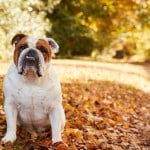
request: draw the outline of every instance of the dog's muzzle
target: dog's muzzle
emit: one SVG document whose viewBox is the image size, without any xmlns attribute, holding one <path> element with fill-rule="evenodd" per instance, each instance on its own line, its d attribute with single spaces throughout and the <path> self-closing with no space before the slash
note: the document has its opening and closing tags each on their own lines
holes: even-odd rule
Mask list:
<svg viewBox="0 0 150 150">
<path fill-rule="evenodd" d="M 20 63 L 20 69 L 18 71 L 19 75 L 20 73 L 21 75 L 26 73 L 27 72 L 35 72 L 33 73 L 37 74 L 38 77 L 41 77 L 42 75 L 41 66 L 41 62 L 40 58 L 41 59 L 39 54 L 36 50 L 32 49 L 29 49 L 28 51 L 22 54 L 20 60 L 19 65 Z"/>
<path fill-rule="evenodd" d="M 23 66 L 35 66 L 36 67 L 39 61 L 39 59 L 36 51 L 34 50 L 29 50 L 26 54 L 23 62 Z"/>
</svg>

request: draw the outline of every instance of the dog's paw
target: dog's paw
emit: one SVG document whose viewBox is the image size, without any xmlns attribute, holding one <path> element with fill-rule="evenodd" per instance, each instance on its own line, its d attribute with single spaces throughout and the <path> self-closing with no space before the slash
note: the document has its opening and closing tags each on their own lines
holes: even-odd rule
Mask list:
<svg viewBox="0 0 150 150">
<path fill-rule="evenodd" d="M 54 143 L 52 147 L 52 150 L 69 150 L 68 146 L 66 145 L 68 144 L 66 144 L 61 141 Z"/>
<path fill-rule="evenodd" d="M 6 133 L 6 134 L 2 139 L 3 144 L 4 143 L 11 142 L 13 143 L 16 139 L 16 134 L 12 133 Z"/>
</svg>

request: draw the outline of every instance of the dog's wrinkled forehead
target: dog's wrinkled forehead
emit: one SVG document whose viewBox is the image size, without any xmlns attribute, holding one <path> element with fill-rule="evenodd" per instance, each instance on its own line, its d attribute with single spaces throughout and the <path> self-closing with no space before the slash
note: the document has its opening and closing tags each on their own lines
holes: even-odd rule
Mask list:
<svg viewBox="0 0 150 150">
<path fill-rule="evenodd" d="M 32 37 L 28 37 L 27 39 L 27 43 L 29 48 L 36 48 L 36 45 L 39 40 L 38 38 Z"/>
</svg>

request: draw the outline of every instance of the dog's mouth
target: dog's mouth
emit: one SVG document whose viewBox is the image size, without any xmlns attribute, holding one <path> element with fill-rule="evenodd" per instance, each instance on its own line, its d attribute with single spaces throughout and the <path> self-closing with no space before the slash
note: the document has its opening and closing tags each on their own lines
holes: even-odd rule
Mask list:
<svg viewBox="0 0 150 150">
<path fill-rule="evenodd" d="M 39 77 L 43 76 L 42 75 L 42 73 L 40 71 L 39 60 L 37 60 L 33 57 L 29 57 L 27 56 L 25 60 L 23 62 L 21 71 L 19 72 L 18 73 L 22 75 L 32 75 L 33 74 L 34 75 L 35 74 Z"/>
<path fill-rule="evenodd" d="M 35 77 L 36 76 L 40 77 L 43 76 L 41 65 L 41 62 L 39 56 L 37 52 L 33 50 L 29 50 L 31 51 L 28 51 L 28 53 L 24 54 L 21 59 L 19 63 L 18 69 L 18 73 L 25 76 Z"/>
</svg>

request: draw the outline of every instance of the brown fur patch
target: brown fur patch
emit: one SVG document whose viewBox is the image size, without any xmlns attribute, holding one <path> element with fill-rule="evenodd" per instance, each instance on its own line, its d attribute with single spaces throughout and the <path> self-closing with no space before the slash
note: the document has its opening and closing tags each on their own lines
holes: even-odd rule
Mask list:
<svg viewBox="0 0 150 150">
<path fill-rule="evenodd" d="M 25 46 L 29 45 L 27 43 L 27 38 L 29 37 L 26 36 L 20 40 L 15 46 L 14 57 L 13 55 L 14 62 L 16 66 L 18 65 L 18 61 L 20 54 L 19 50 L 20 46 L 27 45 Z"/>
<path fill-rule="evenodd" d="M 51 57 L 51 49 L 49 45 L 45 40 L 41 39 L 40 38 L 36 44 L 36 48 L 39 50 L 40 50 L 44 57 L 45 62 L 49 62 Z"/>
</svg>

